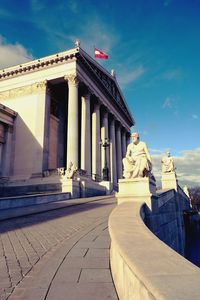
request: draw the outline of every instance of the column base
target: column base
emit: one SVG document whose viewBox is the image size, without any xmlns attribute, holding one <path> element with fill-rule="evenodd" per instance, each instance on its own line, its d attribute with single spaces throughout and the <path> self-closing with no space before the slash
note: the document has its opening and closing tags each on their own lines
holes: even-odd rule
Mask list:
<svg viewBox="0 0 200 300">
<path fill-rule="evenodd" d="M 119 204 L 124 203 L 122 202 L 138 201 L 145 202 L 151 210 L 152 208 L 151 197 L 156 195 L 156 183 L 154 179 L 147 177 L 143 178 L 125 179 L 119 179 L 118 186 L 119 184 L 119 191 L 116 195 L 118 203 Z"/>
<path fill-rule="evenodd" d="M 161 181 L 162 183 L 162 189 L 175 189 L 177 192 L 178 186 L 178 181 L 176 175 L 176 173 L 175 172 L 171 172 L 169 173 L 164 173 L 163 172 Z"/>
</svg>

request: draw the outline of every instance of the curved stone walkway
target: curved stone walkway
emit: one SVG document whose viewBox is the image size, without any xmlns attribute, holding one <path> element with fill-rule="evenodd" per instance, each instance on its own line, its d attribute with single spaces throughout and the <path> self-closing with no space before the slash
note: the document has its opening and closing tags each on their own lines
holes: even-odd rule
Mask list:
<svg viewBox="0 0 200 300">
<path fill-rule="evenodd" d="M 0 299 L 27 299 L 49 299 L 91 300 L 98 299 L 117 299 L 110 272 L 109 265 L 109 252 L 110 240 L 107 229 L 107 223 L 108 217 L 115 204 L 115 198 L 100 198 L 102 199 L 79 205 L 73 206 L 24 217 L 9 220 L 0 222 L 1 241 L 0 252 L 1 275 L 0 286 Z"/>
</svg>

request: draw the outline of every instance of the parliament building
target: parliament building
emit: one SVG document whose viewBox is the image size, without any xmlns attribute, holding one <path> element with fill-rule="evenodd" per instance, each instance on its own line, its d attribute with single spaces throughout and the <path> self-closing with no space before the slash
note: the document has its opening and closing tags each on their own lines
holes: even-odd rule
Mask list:
<svg viewBox="0 0 200 300">
<path fill-rule="evenodd" d="M 73 49 L 5 69 L 0 71 L 0 185 L 3 195 L 19 194 L 27 191 L 31 192 L 42 191 L 51 191 L 56 190 L 71 192 L 73 197 L 100 194 L 117 189 L 118 178 L 122 178 L 122 159 L 125 154 L 130 135 L 130 129 L 134 124 L 134 120 L 131 115 L 116 79 L 114 72 L 110 73 L 101 66 L 78 45 Z M 71 164 L 77 168 L 76 174 L 67 177 L 66 172 Z"/>
</svg>

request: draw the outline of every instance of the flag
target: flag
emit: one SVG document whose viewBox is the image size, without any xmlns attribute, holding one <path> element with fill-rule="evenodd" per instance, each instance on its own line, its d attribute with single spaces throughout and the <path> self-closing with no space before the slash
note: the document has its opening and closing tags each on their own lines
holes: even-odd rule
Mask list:
<svg viewBox="0 0 200 300">
<path fill-rule="evenodd" d="M 99 58 L 108 59 L 108 55 L 104 52 L 98 49 L 99 48 L 94 48 L 94 54 L 96 58 Z"/>
</svg>

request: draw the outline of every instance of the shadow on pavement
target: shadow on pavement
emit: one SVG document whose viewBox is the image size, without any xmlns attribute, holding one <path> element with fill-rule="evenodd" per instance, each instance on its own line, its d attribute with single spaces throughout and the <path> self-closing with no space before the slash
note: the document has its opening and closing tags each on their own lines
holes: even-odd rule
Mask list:
<svg viewBox="0 0 200 300">
<path fill-rule="evenodd" d="M 109 199 L 110 200 L 104 200 L 105 203 L 98 203 L 96 202 L 98 201 L 85 203 L 77 204 L 65 207 L 59 207 L 59 203 L 56 203 L 55 207 L 53 210 L 49 210 L 41 212 L 30 214 L 26 216 L 17 217 L 7 220 L 0 221 L 0 233 L 4 233 L 18 229 L 23 229 L 21 228 L 32 226 L 41 223 L 47 222 L 51 220 L 69 216 L 82 212 L 86 211 L 91 210 L 105 206 L 109 206 L 114 204 L 114 201 Z"/>
</svg>

